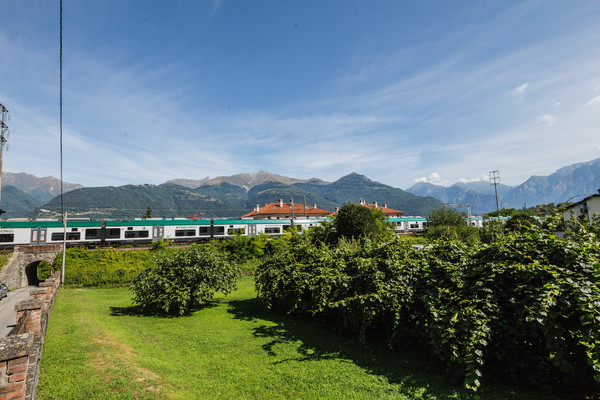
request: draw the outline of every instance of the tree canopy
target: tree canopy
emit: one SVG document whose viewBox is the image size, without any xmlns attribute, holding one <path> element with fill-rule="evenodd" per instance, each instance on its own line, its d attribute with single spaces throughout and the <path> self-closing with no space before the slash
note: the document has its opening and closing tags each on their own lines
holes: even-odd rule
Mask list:
<svg viewBox="0 0 600 400">
<path fill-rule="evenodd" d="M 388 230 L 385 216 L 381 210 L 354 204 L 346 204 L 340 208 L 334 219 L 333 225 L 337 233 L 338 237 L 353 238 L 353 239 L 364 238 L 374 239 L 383 234 Z"/>
<path fill-rule="evenodd" d="M 144 311 L 180 315 L 188 314 L 196 307 L 206 304 L 213 296 L 216 291 L 227 294 L 234 290 L 237 277 L 238 267 L 236 263 L 232 263 L 224 253 L 209 245 L 199 245 L 195 244 L 186 249 L 168 250 L 160 251 L 155 258 L 154 264 L 151 268 L 141 271 L 134 282 L 132 289 L 134 294 L 133 302 L 141 307 Z"/>
</svg>

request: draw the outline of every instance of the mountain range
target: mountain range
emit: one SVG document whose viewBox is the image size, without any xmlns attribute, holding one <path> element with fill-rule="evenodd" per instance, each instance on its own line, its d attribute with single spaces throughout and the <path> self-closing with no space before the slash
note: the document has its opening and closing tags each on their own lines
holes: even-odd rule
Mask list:
<svg viewBox="0 0 600 400">
<path fill-rule="evenodd" d="M 541 204 L 558 203 L 565 202 L 570 200 L 577 201 L 583 197 L 596 193 L 600 188 L 600 158 L 587 162 L 582 162 L 566 166 L 547 176 L 532 176 L 520 185 L 516 186 L 497 185 L 499 207 L 520 209 Z M 407 189 L 408 192 L 422 196 L 430 196 L 446 203 L 461 204 L 470 204 L 473 214 L 482 214 L 496 209 L 496 199 L 494 187 L 487 182 L 457 183 L 448 187 L 421 182 Z"/>
<path fill-rule="evenodd" d="M 457 204 L 459 208 L 469 204 L 474 215 L 496 210 L 496 199 L 493 187 L 487 182 L 457 183 L 448 187 L 422 182 L 404 190 L 373 181 L 363 175 L 352 173 L 334 182 L 327 182 L 318 178 L 298 179 L 277 175 L 267 171 L 260 171 L 254 174 L 241 174 L 200 179 L 174 179 L 159 185 L 128 185 L 117 187 L 84 187 L 78 184 L 63 182 L 63 207 L 72 216 L 96 218 L 127 218 L 142 217 L 149 205 L 157 217 L 185 217 L 198 214 L 202 217 L 238 217 L 252 210 L 255 205 L 261 205 L 282 199 L 287 202 L 292 198 L 297 202 L 332 211 L 337 207 L 349 202 L 358 203 L 361 199 L 369 203 L 376 201 L 391 208 L 404 211 L 406 215 L 426 215 L 433 210 L 443 207 L 444 203 Z M 496 187 L 500 208 L 518 208 L 540 204 L 563 202 L 576 195 L 588 195 L 596 192 L 600 187 L 600 159 L 579 163 L 561 168 L 549 176 L 533 176 L 517 187 L 500 184 Z M 8 212 L 2 217 L 56 217 L 60 212 L 60 180 L 52 177 L 39 178 L 25 173 L 4 173 L 2 184 L 2 208 Z"/>
</svg>

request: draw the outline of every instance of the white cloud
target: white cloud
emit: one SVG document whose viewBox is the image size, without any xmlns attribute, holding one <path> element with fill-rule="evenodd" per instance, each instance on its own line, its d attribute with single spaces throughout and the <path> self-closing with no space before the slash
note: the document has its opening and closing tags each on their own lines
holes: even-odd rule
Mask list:
<svg viewBox="0 0 600 400">
<path fill-rule="evenodd" d="M 600 104 L 600 96 L 596 96 L 585 104 L 585 106 L 590 106 L 598 104 Z"/>
<path fill-rule="evenodd" d="M 459 182 L 465 183 L 478 182 L 482 181 L 486 181 L 488 180 L 488 176 L 486 175 L 482 175 L 477 177 L 471 178 L 461 178 L 460 177 Z"/>
<path fill-rule="evenodd" d="M 417 183 L 423 182 L 435 184 L 441 184 L 443 181 L 441 177 L 438 172 L 433 172 L 427 177 L 423 177 L 415 179 L 414 182 Z"/>
<path fill-rule="evenodd" d="M 520 95 L 524 94 L 525 90 L 529 87 L 529 83 L 527 82 L 524 83 L 513 90 L 512 93 L 514 95 Z"/>
<path fill-rule="evenodd" d="M 549 114 L 544 114 L 543 116 L 539 117 L 540 120 L 544 122 L 549 126 L 553 126 L 555 123 L 557 119 L 557 117 L 553 115 Z"/>
</svg>

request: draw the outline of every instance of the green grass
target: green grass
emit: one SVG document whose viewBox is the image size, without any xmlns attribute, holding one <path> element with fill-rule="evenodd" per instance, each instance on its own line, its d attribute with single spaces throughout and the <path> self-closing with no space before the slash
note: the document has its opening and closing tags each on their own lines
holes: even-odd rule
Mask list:
<svg viewBox="0 0 600 400">
<path fill-rule="evenodd" d="M 127 288 L 101 289 L 61 289 L 50 322 L 44 347 L 37 399 L 337 399 L 559 399 L 547 393 L 524 390 L 495 382 L 484 382 L 486 389 L 475 394 L 466 392 L 447 383 L 440 365 L 413 348 L 391 353 L 385 346 L 375 344 L 365 347 L 355 340 L 331 331 L 324 322 L 276 315 L 268 311 L 254 293 L 253 276 L 246 276 L 240 280 L 237 291 L 226 297 L 219 297 L 209 306 L 187 317 L 167 318 L 141 316 L 131 305 L 131 294 Z"/>
<path fill-rule="evenodd" d="M 5 266 L 8 262 L 13 253 L 13 251 L 11 250 L 0 250 L 0 272 L 2 271 Z"/>
</svg>

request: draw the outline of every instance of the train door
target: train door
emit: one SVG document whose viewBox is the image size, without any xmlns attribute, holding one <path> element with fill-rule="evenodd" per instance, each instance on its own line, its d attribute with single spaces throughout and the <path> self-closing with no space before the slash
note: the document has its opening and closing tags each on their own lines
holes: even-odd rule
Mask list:
<svg viewBox="0 0 600 400">
<path fill-rule="evenodd" d="M 31 233 L 31 244 L 44 244 L 46 241 L 46 234 L 47 228 L 32 228 Z"/>
<path fill-rule="evenodd" d="M 257 233 L 257 226 L 255 225 L 248 225 L 248 235 L 251 236 L 255 236 Z"/>
<path fill-rule="evenodd" d="M 164 236 L 164 226 L 154 226 L 153 229 L 153 241 L 155 241 L 162 240 Z"/>
</svg>

